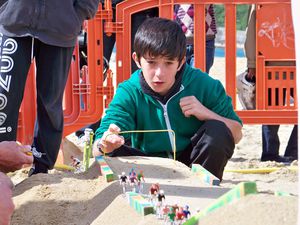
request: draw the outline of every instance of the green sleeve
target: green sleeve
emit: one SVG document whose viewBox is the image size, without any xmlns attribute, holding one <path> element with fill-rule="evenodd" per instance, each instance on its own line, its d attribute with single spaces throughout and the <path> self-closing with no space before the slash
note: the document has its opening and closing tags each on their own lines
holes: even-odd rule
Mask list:
<svg viewBox="0 0 300 225">
<path fill-rule="evenodd" d="M 109 105 L 108 109 L 107 109 L 104 117 L 102 118 L 100 126 L 96 131 L 95 136 L 95 140 L 101 138 L 104 132 L 109 128 L 110 124 L 115 124 L 123 131 L 134 130 L 136 126 L 135 118 L 136 112 L 136 108 L 135 99 L 133 95 L 134 90 L 130 86 L 129 82 L 125 82 L 120 84 L 114 96 L 112 101 Z M 129 138 L 129 134 L 123 134 L 125 139 Z"/>
<path fill-rule="evenodd" d="M 211 84 L 207 86 L 210 86 L 210 90 L 209 92 L 210 94 L 208 98 L 209 100 L 207 104 L 207 107 L 214 112 L 226 118 L 227 118 L 238 121 L 241 125 L 242 124 L 241 120 L 235 112 L 233 108 L 232 101 L 231 97 L 227 95 L 223 86 L 220 81 L 216 80 L 212 80 Z"/>
</svg>

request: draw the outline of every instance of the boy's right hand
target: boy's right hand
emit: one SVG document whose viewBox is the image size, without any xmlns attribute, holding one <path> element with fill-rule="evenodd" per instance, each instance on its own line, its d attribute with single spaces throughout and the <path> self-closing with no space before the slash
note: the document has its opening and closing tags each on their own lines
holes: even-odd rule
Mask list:
<svg viewBox="0 0 300 225">
<path fill-rule="evenodd" d="M 96 156 L 99 155 L 95 149 L 96 147 L 98 151 L 98 153 L 100 153 L 98 149 L 100 147 L 103 153 L 104 152 L 106 154 L 111 152 L 120 147 L 125 143 L 124 137 L 118 134 L 121 130 L 117 125 L 113 124 L 111 124 L 106 132 L 105 132 L 100 140 L 96 141 L 93 153 L 95 157 Z"/>
</svg>

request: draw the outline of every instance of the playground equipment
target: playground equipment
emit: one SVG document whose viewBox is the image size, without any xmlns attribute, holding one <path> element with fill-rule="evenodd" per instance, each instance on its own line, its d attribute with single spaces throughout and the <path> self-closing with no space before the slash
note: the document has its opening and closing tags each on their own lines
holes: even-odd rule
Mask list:
<svg viewBox="0 0 300 225">
<path fill-rule="evenodd" d="M 100 5 L 97 13 L 94 19 L 87 22 L 85 26 L 87 33 L 87 55 L 88 65 L 80 70 L 79 49 L 76 45 L 64 97 L 64 115 L 65 120 L 64 135 L 68 135 L 80 128 L 97 121 L 102 115 L 104 110 L 112 98 L 117 84 L 128 78 L 131 73 L 131 15 L 146 9 L 158 8 L 159 16 L 172 19 L 174 4 L 194 4 L 195 13 L 194 18 L 194 44 L 195 66 L 201 69 L 205 67 L 205 4 L 224 4 L 225 10 L 225 25 L 226 33 L 225 60 L 226 64 L 225 73 L 226 92 L 232 97 L 234 107 L 236 108 L 236 10 L 237 4 L 256 4 L 257 13 L 256 30 L 257 79 L 256 98 L 257 105 L 255 110 L 236 110 L 245 124 L 296 124 L 298 105 L 296 90 L 296 66 L 286 66 L 285 62 L 295 62 L 294 33 L 292 24 L 290 0 L 201 0 L 191 0 L 187 1 L 175 0 L 126 0 L 116 6 L 116 22 L 112 22 L 112 11 L 111 0 L 106 0 L 104 5 Z M 35 92 L 34 65 L 32 65 L 27 81 L 25 94 L 19 115 L 18 140 L 25 144 L 30 144 L 32 140 L 36 111 L 36 107 L 32 103 L 35 98 Z M 116 75 L 109 70 L 105 82 L 103 74 L 103 44 L 102 35 L 103 31 L 109 34 L 116 33 Z M 269 66 L 272 61 L 283 62 L 282 66 Z M 116 84 L 113 84 L 113 76 L 115 76 Z"/>
</svg>

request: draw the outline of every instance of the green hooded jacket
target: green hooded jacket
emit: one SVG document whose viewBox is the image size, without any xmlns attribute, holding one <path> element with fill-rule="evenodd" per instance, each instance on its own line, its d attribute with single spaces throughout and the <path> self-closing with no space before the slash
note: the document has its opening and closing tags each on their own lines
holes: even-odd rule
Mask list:
<svg viewBox="0 0 300 225">
<path fill-rule="evenodd" d="M 132 74 L 130 79 L 120 84 L 113 99 L 108 108 L 99 128 L 96 130 L 95 139 L 99 139 L 112 123 L 117 125 L 123 131 L 146 130 L 160 130 L 171 129 L 175 132 L 176 144 L 176 151 L 178 155 L 189 145 L 191 137 L 193 136 L 204 122 L 199 120 L 193 116 L 188 118 L 184 116 L 180 107 L 179 102 L 182 97 L 191 96 L 195 96 L 205 107 L 222 116 L 242 123 L 239 118 L 233 110 L 231 98 L 227 96 L 221 82 L 212 78 L 207 74 L 199 70 L 186 65 L 182 77 L 182 81 L 180 90 L 168 100 L 166 104 L 164 105 L 149 95 L 145 94 L 141 88 L 140 81 L 141 71 L 139 70 Z M 166 132 L 160 133 L 153 132 L 149 133 L 134 133 L 124 134 L 125 139 L 131 138 L 132 147 L 139 149 L 148 155 L 155 156 L 166 156 L 166 152 L 170 152 L 174 149 L 173 142 L 173 136 L 171 132 Z"/>
</svg>

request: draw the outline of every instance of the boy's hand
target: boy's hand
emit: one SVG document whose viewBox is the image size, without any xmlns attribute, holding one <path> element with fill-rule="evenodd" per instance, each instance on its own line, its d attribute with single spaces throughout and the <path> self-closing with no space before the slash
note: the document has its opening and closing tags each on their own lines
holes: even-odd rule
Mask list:
<svg viewBox="0 0 300 225">
<path fill-rule="evenodd" d="M 33 163 L 33 156 L 29 154 L 31 149 L 31 147 L 26 145 L 26 146 L 20 144 L 20 143 L 13 141 L 3 141 L 1 142 L 0 143 L 0 171 L 5 172 L 11 172 L 22 168 L 24 165 Z"/>
<path fill-rule="evenodd" d="M 188 96 L 180 99 L 180 103 L 179 103 L 183 113 L 185 116 L 186 117 L 195 116 L 197 119 L 202 120 L 206 120 L 210 119 L 210 117 L 211 111 L 209 110 L 204 106 L 198 100 L 195 96 Z"/>
<path fill-rule="evenodd" d="M 13 185 L 10 179 L 4 174 L 0 172 L 0 217 L 0 224 L 3 225 L 9 225 L 11 216 L 13 214 L 14 206 L 12 199 L 12 189 Z"/>
<path fill-rule="evenodd" d="M 247 79 L 249 80 L 253 80 L 253 79 L 256 75 L 256 69 L 254 68 L 248 68 Z"/>
<path fill-rule="evenodd" d="M 104 133 L 101 139 L 95 142 L 94 148 L 93 151 L 93 155 L 95 156 L 99 155 L 99 147 L 101 148 L 102 152 L 107 153 L 109 153 L 113 151 L 121 146 L 125 143 L 124 137 L 117 134 L 121 131 L 120 129 L 117 125 L 113 124 L 112 123 L 109 127 L 109 129 L 105 132 Z"/>
</svg>

